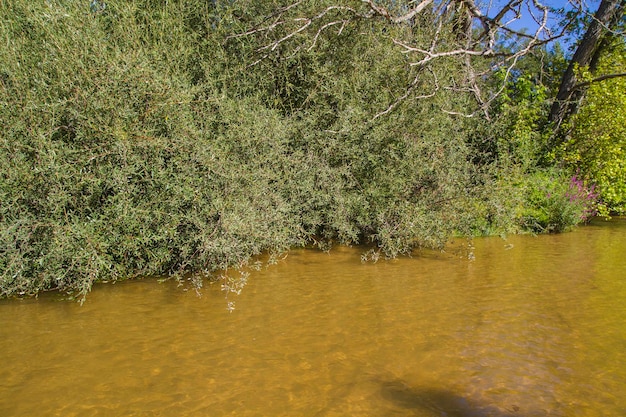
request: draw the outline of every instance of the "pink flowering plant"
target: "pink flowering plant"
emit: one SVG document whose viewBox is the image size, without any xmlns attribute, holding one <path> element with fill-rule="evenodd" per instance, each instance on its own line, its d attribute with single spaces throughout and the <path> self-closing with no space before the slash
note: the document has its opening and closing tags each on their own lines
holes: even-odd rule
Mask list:
<svg viewBox="0 0 626 417">
<path fill-rule="evenodd" d="M 571 204 L 579 207 L 581 213 L 579 218 L 583 222 L 587 222 L 598 213 L 598 207 L 599 195 L 595 189 L 595 184 L 588 185 L 586 181 L 579 176 L 579 172 L 571 177 L 568 190 L 566 196 Z"/>
<path fill-rule="evenodd" d="M 587 222 L 597 214 L 599 196 L 594 185 L 590 185 L 581 177 L 580 172 L 570 176 L 554 170 L 538 173 L 528 178 L 524 185 L 526 190 L 525 202 L 519 216 L 521 228 L 536 233 L 553 233 L 565 231 L 578 224 Z"/>
</svg>

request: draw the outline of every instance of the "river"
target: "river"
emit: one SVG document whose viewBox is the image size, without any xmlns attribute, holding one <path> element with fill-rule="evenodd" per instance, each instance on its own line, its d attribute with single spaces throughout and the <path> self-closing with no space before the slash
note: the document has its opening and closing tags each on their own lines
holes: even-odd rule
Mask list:
<svg viewBox="0 0 626 417">
<path fill-rule="evenodd" d="M 45 294 L 36 299 L 0 300 L 0 415 L 6 417 L 29 416 L 395 416 L 446 417 L 626 416 L 626 218 L 607 221 L 600 220 L 567 234 L 473 239 L 470 249 L 462 239 L 443 252 L 422 251 L 409 258 L 361 263 L 362 248 L 335 247 L 328 253 L 305 249 L 291 251 L 275 265 L 252 272 L 241 295 L 228 297 L 237 307 L 230 313 L 219 284 L 207 285 L 199 295 L 170 281 L 161 283 L 153 279 L 96 285 L 84 304 L 60 300 L 59 294 Z"/>
</svg>

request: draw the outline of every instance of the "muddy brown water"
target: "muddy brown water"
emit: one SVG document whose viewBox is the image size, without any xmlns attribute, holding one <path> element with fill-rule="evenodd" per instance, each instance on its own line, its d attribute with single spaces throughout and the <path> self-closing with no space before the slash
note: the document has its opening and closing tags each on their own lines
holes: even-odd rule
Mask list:
<svg viewBox="0 0 626 417">
<path fill-rule="evenodd" d="M 598 221 L 565 235 L 474 239 L 471 257 L 462 240 L 445 252 L 422 252 L 411 258 L 362 264 L 360 248 L 335 248 L 329 253 L 295 249 L 275 265 L 252 273 L 242 294 L 234 298 L 236 309 L 230 314 L 219 285 L 205 286 L 201 297 L 172 283 L 149 280 L 97 285 L 82 306 L 49 293 L 36 299 L 0 301 L 0 416 L 418 416 L 431 417 L 626 416 L 626 218 L 608 222 Z"/>
</svg>

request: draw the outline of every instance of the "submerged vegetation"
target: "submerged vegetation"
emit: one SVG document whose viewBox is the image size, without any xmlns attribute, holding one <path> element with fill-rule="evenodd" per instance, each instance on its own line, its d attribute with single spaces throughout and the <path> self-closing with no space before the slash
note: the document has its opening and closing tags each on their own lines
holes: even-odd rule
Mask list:
<svg viewBox="0 0 626 417">
<path fill-rule="evenodd" d="M 405 254 L 418 247 L 441 248 L 452 235 L 563 231 L 588 218 L 596 208 L 596 183 L 606 211 L 624 207 L 623 132 L 597 132 L 598 126 L 582 122 L 601 113 L 600 91 L 592 90 L 588 108 L 575 117 L 575 126 L 559 148 L 552 147 L 546 122 L 562 53 L 541 47 L 524 58 L 525 66 L 513 74 L 489 73 L 489 61 L 472 64 L 485 73 L 476 89 L 499 91 L 487 108 L 460 89 L 439 88 L 439 84 L 464 86 L 464 58 L 452 56 L 416 69 L 393 41 L 419 44 L 435 36 L 449 43 L 457 42 L 452 18 L 448 30 L 437 30 L 421 15 L 403 26 L 375 19 L 356 19 L 332 31 L 292 31 L 277 24 L 274 32 L 261 30 L 279 7 L 268 1 L 44 1 L 13 0 L 0 3 L 0 124 L 0 297 L 57 289 L 85 296 L 94 282 L 146 275 L 199 276 L 242 265 L 261 252 L 279 253 L 297 245 L 370 244 L 387 257 Z M 595 134 L 601 149 L 590 154 L 585 137 Z M 607 151 L 616 155 L 606 167 L 597 167 Z M 623 129 L 624 104 L 613 126 Z M 306 7 L 328 7 L 322 0 Z M 532 74 L 549 60 L 553 65 Z"/>
</svg>

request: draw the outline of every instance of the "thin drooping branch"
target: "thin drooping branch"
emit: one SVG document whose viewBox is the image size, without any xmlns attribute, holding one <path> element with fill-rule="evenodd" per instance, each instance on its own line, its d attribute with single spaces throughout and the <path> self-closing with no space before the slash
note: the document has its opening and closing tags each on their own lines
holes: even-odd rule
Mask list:
<svg viewBox="0 0 626 417">
<path fill-rule="evenodd" d="M 349 22 L 348 18 L 343 20 L 340 20 L 334 21 L 327 23 L 318 29 L 317 33 L 316 33 L 310 46 L 308 49 L 308 51 L 312 50 L 315 46 L 321 34 L 328 28 L 332 26 L 339 25 L 341 25 L 338 31 L 338 35 L 341 35 L 346 26 Z"/>
<path fill-rule="evenodd" d="M 399 97 L 390 104 L 387 109 L 376 114 L 370 121 L 373 121 L 389 113 L 395 109 L 399 105 L 404 102 L 407 98 L 411 96 L 413 91 L 418 84 L 421 80 L 421 72 L 418 73 L 410 84 L 406 89 L 405 93 Z M 433 77 L 433 81 L 434 85 L 432 91 L 429 93 L 414 97 L 416 99 L 422 99 L 434 97 L 440 88 L 437 77 L 432 71 L 431 74 Z"/>
<path fill-rule="evenodd" d="M 268 32 L 285 23 L 285 21 L 281 21 L 283 14 L 287 12 L 291 9 L 295 8 L 302 4 L 303 0 L 301 0 L 281 8 L 279 8 L 273 13 L 265 17 L 261 23 L 250 30 L 243 33 L 235 34 L 231 35 L 226 38 L 227 39 L 242 37 L 248 36 L 260 32 Z M 272 19 L 275 19 L 272 24 L 267 24 L 265 23 Z"/>
<path fill-rule="evenodd" d="M 271 43 L 260 48 L 261 51 L 267 49 L 273 51 L 277 49 L 282 43 L 304 31 L 310 27 L 313 23 L 318 21 L 325 17 L 328 14 L 335 11 L 357 13 L 352 7 L 339 6 L 330 6 L 311 18 L 295 18 L 293 21 L 301 26 L 293 30 L 281 38 Z M 338 20 L 327 23 L 320 28 L 314 39 L 316 39 L 323 30 L 335 24 L 344 23 L 346 19 L 340 19 Z"/>
</svg>

